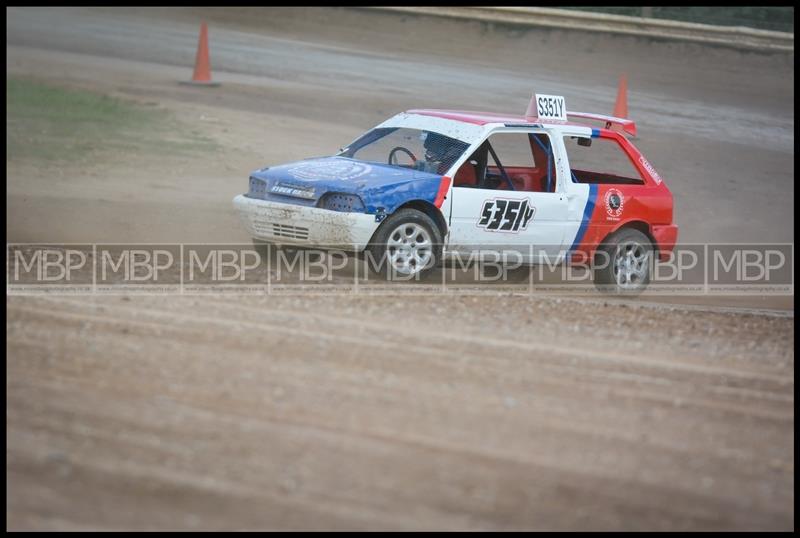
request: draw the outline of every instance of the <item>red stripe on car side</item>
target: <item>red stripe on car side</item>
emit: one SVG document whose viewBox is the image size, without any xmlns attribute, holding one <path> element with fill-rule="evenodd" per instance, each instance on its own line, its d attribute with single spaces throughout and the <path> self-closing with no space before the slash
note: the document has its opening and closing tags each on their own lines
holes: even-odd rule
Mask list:
<svg viewBox="0 0 800 538">
<path fill-rule="evenodd" d="M 449 190 L 451 179 L 447 176 L 443 176 L 440 185 L 438 192 L 435 199 L 434 204 L 437 208 L 441 208 L 446 196 L 448 190 Z"/>
</svg>

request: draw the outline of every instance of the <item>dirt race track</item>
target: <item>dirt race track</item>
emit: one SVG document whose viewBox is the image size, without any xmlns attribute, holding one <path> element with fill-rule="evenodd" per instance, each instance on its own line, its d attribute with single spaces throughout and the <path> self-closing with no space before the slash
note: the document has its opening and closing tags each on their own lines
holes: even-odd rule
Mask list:
<svg viewBox="0 0 800 538">
<path fill-rule="evenodd" d="M 794 529 L 794 329 L 793 296 L 616 300 L 497 293 L 460 295 L 310 295 L 234 297 L 84 296 L 7 297 L 7 524 L 9 529 L 737 529 Z M 641 131 L 637 143 L 674 191 L 682 242 L 793 243 L 794 55 L 768 55 L 599 35 L 482 27 L 478 24 L 339 9 L 219 10 L 7 9 L 7 74 L 128 99 L 171 114 L 218 144 L 215 153 L 190 158 L 112 151 L 57 167 L 8 161 L 8 242 L 247 242 L 229 201 L 246 188 L 247 172 L 262 166 L 331 152 L 391 114 L 414 106 L 521 112 L 535 89 L 567 96 L 570 109 L 611 112 L 619 73 L 629 73 L 630 110 Z M 200 20 L 210 24 L 212 64 L 219 88 L 195 88 L 176 84 L 190 77 Z"/>
</svg>

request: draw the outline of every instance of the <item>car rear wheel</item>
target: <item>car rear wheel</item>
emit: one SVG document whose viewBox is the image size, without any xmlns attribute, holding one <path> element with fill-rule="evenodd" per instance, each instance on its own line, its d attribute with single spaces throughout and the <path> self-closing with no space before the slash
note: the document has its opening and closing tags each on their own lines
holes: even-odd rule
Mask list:
<svg viewBox="0 0 800 538">
<path fill-rule="evenodd" d="M 369 246 L 374 271 L 383 275 L 389 280 L 409 280 L 429 275 L 441 258 L 442 248 L 442 235 L 436 223 L 426 214 L 414 209 L 401 209 L 393 214 L 384 221 L 376 232 Z"/>
<path fill-rule="evenodd" d="M 604 241 L 599 247 L 595 257 L 593 270 L 595 285 L 600 292 L 615 295 L 637 295 L 643 292 L 649 284 L 653 248 L 652 244 L 646 235 L 639 231 L 631 228 L 626 228 L 615 233 Z"/>
</svg>

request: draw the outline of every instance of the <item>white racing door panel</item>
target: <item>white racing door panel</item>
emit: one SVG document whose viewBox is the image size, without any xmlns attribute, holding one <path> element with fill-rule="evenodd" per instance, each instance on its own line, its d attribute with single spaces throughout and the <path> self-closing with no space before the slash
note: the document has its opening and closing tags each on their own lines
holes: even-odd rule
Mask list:
<svg viewBox="0 0 800 538">
<path fill-rule="evenodd" d="M 540 129 L 517 129 L 506 126 L 493 129 L 485 135 L 491 141 L 495 133 L 513 133 L 528 137 L 530 133 L 547 133 L 552 146 L 556 179 L 555 192 L 548 192 L 477 188 L 473 186 L 454 186 L 451 190 L 450 225 L 447 248 L 447 252 L 457 252 L 461 257 L 485 251 L 488 254 L 502 249 L 520 257 L 526 263 L 543 263 L 546 257 L 552 260 L 571 247 L 580 229 L 588 190 L 587 186 L 572 183 L 563 143 L 559 132 L 548 133 Z M 504 155 L 500 152 L 501 161 Z"/>
<path fill-rule="evenodd" d="M 463 187 L 453 187 L 452 192 L 452 203 L 448 251 L 455 251 L 462 255 L 483 251 L 490 252 L 502 249 L 517 252 L 526 263 L 534 263 L 540 260 L 542 250 L 549 256 L 555 256 L 568 239 L 567 233 L 571 231 L 574 237 L 575 223 L 568 220 L 568 198 L 562 193 L 527 192 Z"/>
</svg>

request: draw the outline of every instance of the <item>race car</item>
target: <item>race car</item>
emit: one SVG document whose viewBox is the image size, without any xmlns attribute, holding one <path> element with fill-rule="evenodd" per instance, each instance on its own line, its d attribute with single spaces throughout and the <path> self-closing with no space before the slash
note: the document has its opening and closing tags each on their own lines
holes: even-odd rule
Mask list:
<svg viewBox="0 0 800 538">
<path fill-rule="evenodd" d="M 637 134 L 632 120 L 596 114 L 567 111 L 564 97 L 536 94 L 524 115 L 446 110 L 416 109 L 399 113 L 363 134 L 336 154 L 259 169 L 250 175 L 248 192 L 234 198 L 234 205 L 254 241 L 322 248 L 345 248 L 386 264 L 388 275 L 414 276 L 430 272 L 439 261 L 493 249 L 514 249 L 526 264 L 551 263 L 554 258 L 571 263 L 590 260 L 597 288 L 614 293 L 640 293 L 650 281 L 653 258 L 667 259 L 677 239 L 678 228 L 673 222 L 673 196 L 658 173 L 626 136 Z M 585 121 L 598 122 L 603 127 L 586 125 Z"/>
</svg>

